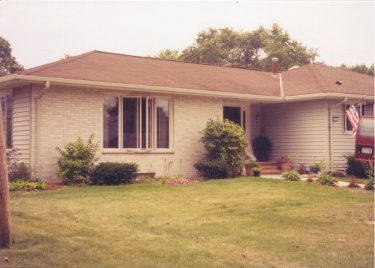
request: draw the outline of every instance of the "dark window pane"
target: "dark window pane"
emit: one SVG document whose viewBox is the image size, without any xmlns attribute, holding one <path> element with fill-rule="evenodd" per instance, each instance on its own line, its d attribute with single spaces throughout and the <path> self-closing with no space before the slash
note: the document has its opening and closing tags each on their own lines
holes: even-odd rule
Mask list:
<svg viewBox="0 0 375 268">
<path fill-rule="evenodd" d="M 153 106 L 153 101 L 154 100 L 150 99 L 148 101 L 148 148 L 153 148 L 153 114 L 153 110 L 154 104 Z"/>
<path fill-rule="evenodd" d="M 365 107 L 365 111 L 363 115 L 367 115 L 372 116 L 374 115 L 374 105 L 372 104 L 368 104 L 363 107 Z"/>
<path fill-rule="evenodd" d="M 227 119 L 241 126 L 241 108 L 239 107 L 233 107 L 226 106 L 223 110 L 223 118 L 226 119 Z"/>
<path fill-rule="evenodd" d="M 6 144 L 7 148 L 12 148 L 12 124 L 13 106 L 13 97 L 9 95 L 7 95 L 6 98 L 6 127 L 5 125 L 6 133 Z"/>
<path fill-rule="evenodd" d="M 1 106 L 3 118 L 3 124 L 5 135 L 6 148 L 12 148 L 12 125 L 13 105 L 13 99 L 11 95 L 6 95 L 8 96 L 2 96 L 1 99 Z"/>
<path fill-rule="evenodd" d="M 162 100 L 158 99 L 156 100 L 156 104 L 157 136 L 157 148 L 169 148 L 169 101 L 167 100 Z"/>
<path fill-rule="evenodd" d="M 139 104 L 140 102 L 138 98 L 124 98 L 123 101 L 123 148 L 139 148 L 139 130 L 140 126 L 139 121 L 140 121 L 139 114 Z"/>
<path fill-rule="evenodd" d="M 142 130 L 141 136 L 142 144 L 141 148 L 145 149 L 146 147 L 146 136 L 147 128 L 146 123 L 147 111 L 146 98 L 142 98 L 141 101 L 141 126 L 142 124 L 141 132 Z"/>
<path fill-rule="evenodd" d="M 243 111 L 243 118 L 242 116 L 243 120 L 243 128 L 246 133 L 246 113 L 247 112 Z"/>
<path fill-rule="evenodd" d="M 103 148 L 118 148 L 118 140 L 119 142 L 118 136 L 119 114 L 119 101 L 118 97 L 113 97 L 109 96 L 104 98 L 103 109 Z"/>
</svg>

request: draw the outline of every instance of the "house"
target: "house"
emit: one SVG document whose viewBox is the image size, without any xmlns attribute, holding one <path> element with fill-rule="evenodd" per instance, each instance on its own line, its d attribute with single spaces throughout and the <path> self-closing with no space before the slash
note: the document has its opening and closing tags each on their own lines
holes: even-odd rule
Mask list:
<svg viewBox="0 0 375 268">
<path fill-rule="evenodd" d="M 5 124 L 7 146 L 19 149 L 22 161 L 30 166 L 33 176 L 44 178 L 51 182 L 58 180 L 56 174 L 58 153 L 55 148 L 80 137 L 87 139 L 92 133 L 100 144 L 99 161 L 122 161 L 139 163 L 141 173 L 155 172 L 157 176 L 182 174 L 188 176 L 196 176 L 193 164 L 204 156 L 204 147 L 199 143 L 200 133 L 210 118 L 226 117 L 240 124 L 245 130 L 249 144 L 248 153 L 252 155 L 251 140 L 262 134 L 270 138 L 273 145 L 271 162 L 284 155 L 293 156 L 295 162 L 307 165 L 323 160 L 330 169 L 344 168 L 345 164 L 343 154 L 354 151 L 354 139 L 343 113 L 346 106 L 356 103 L 361 114 L 373 114 L 374 92 L 374 82 L 373 77 L 331 67 L 313 64 L 300 67 L 280 73 L 274 73 L 198 64 L 185 63 L 95 51 L 44 65 L 0 78 L 0 92 Z"/>
</svg>

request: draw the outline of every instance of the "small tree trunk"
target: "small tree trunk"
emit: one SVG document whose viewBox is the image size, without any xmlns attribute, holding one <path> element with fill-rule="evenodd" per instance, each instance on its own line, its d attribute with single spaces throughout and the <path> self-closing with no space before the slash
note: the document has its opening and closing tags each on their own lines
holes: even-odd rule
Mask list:
<svg viewBox="0 0 375 268">
<path fill-rule="evenodd" d="M 0 248 L 11 248 L 12 246 L 10 226 L 10 221 L 9 198 L 8 173 L 7 167 L 5 139 L 3 121 L 3 117 L 2 110 L 0 107 Z"/>
</svg>

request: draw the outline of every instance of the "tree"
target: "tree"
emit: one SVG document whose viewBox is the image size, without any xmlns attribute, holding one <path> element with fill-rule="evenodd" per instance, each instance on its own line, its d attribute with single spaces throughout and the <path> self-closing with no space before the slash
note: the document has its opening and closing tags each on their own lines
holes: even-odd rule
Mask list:
<svg viewBox="0 0 375 268">
<path fill-rule="evenodd" d="M 267 29 L 261 26 L 257 30 L 246 32 L 240 31 L 235 31 L 230 28 L 224 28 L 218 29 L 212 28 L 198 33 L 195 43 L 189 46 L 181 51 L 168 49 L 161 51 L 156 57 L 167 59 L 173 58 L 175 60 L 186 62 L 201 63 L 217 65 L 227 65 L 240 68 L 263 70 L 271 70 L 271 58 L 275 57 L 279 57 L 279 66 L 282 71 L 296 65 L 302 65 L 310 63 L 318 55 L 316 49 L 309 49 L 301 43 L 292 39 L 286 31 L 276 24 L 274 24 L 271 29 Z"/>
<path fill-rule="evenodd" d="M 375 75 L 374 70 L 374 64 L 370 65 L 371 66 L 367 66 L 364 64 L 358 64 L 354 66 L 348 66 L 344 64 L 340 65 L 339 68 L 346 70 L 348 70 L 356 72 L 373 76 Z"/>
<path fill-rule="evenodd" d="M 178 61 L 180 56 L 180 52 L 177 50 L 168 49 L 164 49 L 157 55 L 156 56 L 157 58 L 167 60 L 173 60 Z"/>
<path fill-rule="evenodd" d="M 4 127 L 2 123 L 3 122 L 2 117 L 3 117 L 2 113 L 2 109 L 0 109 L 0 248 L 11 248 L 12 244 L 11 237 L 10 222 L 9 199 L 8 173 L 7 167 L 6 154 L 6 149 L 4 135 Z"/>
<path fill-rule="evenodd" d="M 18 63 L 15 58 L 11 54 L 12 50 L 9 42 L 5 39 L 1 37 L 0 38 L 0 76 L 2 76 L 24 70 L 23 66 Z"/>
</svg>

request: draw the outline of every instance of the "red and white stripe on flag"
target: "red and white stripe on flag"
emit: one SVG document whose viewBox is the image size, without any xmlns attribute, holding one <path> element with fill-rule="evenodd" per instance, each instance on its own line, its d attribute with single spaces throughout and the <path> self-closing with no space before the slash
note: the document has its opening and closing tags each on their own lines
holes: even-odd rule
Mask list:
<svg viewBox="0 0 375 268">
<path fill-rule="evenodd" d="M 353 132 L 353 137 L 355 137 L 356 136 L 359 122 L 359 115 L 354 105 L 351 105 L 345 112 L 345 114 L 347 118 L 350 122 L 352 126 Z"/>
</svg>

